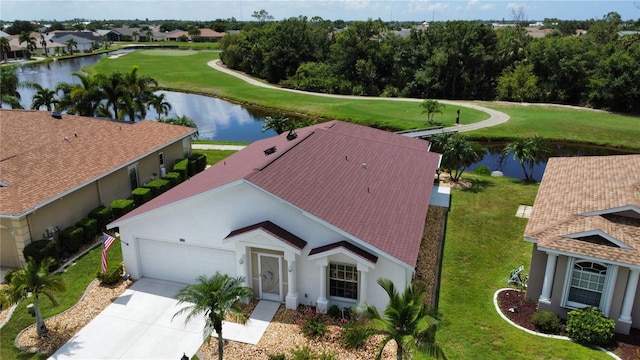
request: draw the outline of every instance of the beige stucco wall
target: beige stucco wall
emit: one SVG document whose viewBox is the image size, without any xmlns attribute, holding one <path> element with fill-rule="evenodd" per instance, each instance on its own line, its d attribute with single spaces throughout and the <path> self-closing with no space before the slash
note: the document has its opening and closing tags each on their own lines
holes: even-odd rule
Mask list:
<svg viewBox="0 0 640 360">
<path fill-rule="evenodd" d="M 533 248 L 531 262 L 528 274 L 529 276 L 526 295 L 529 300 L 537 302 L 539 298 L 542 291 L 542 287 L 544 279 L 544 275 L 546 267 L 547 256 L 545 252 L 538 251 L 537 244 L 533 244 Z"/>
</svg>

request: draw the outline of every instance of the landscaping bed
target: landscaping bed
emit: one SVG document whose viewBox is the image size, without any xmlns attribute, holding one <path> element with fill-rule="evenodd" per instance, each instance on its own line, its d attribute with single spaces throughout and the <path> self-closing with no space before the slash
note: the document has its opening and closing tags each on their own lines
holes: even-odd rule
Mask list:
<svg viewBox="0 0 640 360">
<path fill-rule="evenodd" d="M 537 331 L 532 321 L 533 314 L 537 311 L 537 302 L 525 300 L 525 294 L 521 291 L 512 289 L 510 290 L 504 290 L 499 292 L 497 297 L 499 307 L 503 314 L 513 322 L 520 326 L 533 331 Z M 623 360 L 636 360 L 640 350 L 640 330 L 634 328 L 629 335 L 614 334 L 614 344 L 607 348 Z M 566 333 L 560 335 L 567 336 Z"/>
</svg>

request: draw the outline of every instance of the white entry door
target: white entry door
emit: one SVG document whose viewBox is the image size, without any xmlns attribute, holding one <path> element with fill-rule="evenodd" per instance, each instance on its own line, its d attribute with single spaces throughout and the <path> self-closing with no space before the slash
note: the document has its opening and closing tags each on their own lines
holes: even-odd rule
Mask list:
<svg viewBox="0 0 640 360">
<path fill-rule="evenodd" d="M 262 299 L 282 302 L 282 283 L 281 279 L 282 269 L 282 258 L 279 256 L 264 254 L 258 254 L 258 267 L 260 272 L 259 276 L 260 298 Z"/>
</svg>

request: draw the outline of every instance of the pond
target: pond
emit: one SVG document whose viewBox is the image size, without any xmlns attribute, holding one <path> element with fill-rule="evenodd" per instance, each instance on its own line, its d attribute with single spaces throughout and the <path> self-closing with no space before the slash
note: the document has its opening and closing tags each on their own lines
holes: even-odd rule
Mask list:
<svg viewBox="0 0 640 360">
<path fill-rule="evenodd" d="M 481 143 L 487 152 L 482 160 L 470 166 L 467 170 L 472 171 L 480 165 L 485 165 L 492 171 L 496 170 L 503 172 L 504 176 L 520 179 L 524 179 L 524 173 L 518 160 L 513 158 L 513 153 L 505 154 L 501 153 L 507 143 L 499 143 L 493 142 L 491 143 Z M 623 155 L 631 153 L 620 149 L 598 146 L 592 146 L 567 142 L 552 142 L 551 144 L 553 157 L 591 156 L 614 155 Z M 546 162 L 534 164 L 534 179 L 540 181 L 546 167 Z"/>
</svg>

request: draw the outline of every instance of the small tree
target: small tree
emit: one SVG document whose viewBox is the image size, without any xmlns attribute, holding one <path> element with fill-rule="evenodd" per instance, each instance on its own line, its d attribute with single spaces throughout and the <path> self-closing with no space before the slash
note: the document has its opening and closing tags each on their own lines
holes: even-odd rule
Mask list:
<svg viewBox="0 0 640 360">
<path fill-rule="evenodd" d="M 426 113 L 428 122 L 430 125 L 434 125 L 434 115 L 437 113 L 442 113 L 442 109 L 446 106 L 440 103 L 436 100 L 432 99 L 425 99 L 420 105 L 423 109 L 422 114 Z"/>
<path fill-rule="evenodd" d="M 177 295 L 180 304 L 185 303 L 192 303 L 172 316 L 174 317 L 187 312 L 186 322 L 188 322 L 195 316 L 202 314 L 206 316 L 206 321 L 203 332 L 205 340 L 209 340 L 215 330 L 218 340 L 218 356 L 219 360 L 223 360 L 223 348 L 224 342 L 222 336 L 222 323 L 225 317 L 229 313 L 235 315 L 238 320 L 243 323 L 247 321 L 248 315 L 238 304 L 238 301 L 244 301 L 248 300 L 252 297 L 253 293 L 252 289 L 244 285 L 244 278 L 240 277 L 234 278 L 227 275 L 216 272 L 213 276 L 209 277 L 202 275 L 197 278 L 196 283 L 190 285 L 180 291 Z"/>
<path fill-rule="evenodd" d="M 296 128 L 295 122 L 288 118 L 285 114 L 281 113 L 276 113 L 267 117 L 266 115 L 262 130 L 264 132 L 273 129 L 277 134 L 281 134 L 287 131 L 292 130 Z"/>
<path fill-rule="evenodd" d="M 29 258 L 25 268 L 15 272 L 8 287 L 4 289 L 4 295 L 9 303 L 14 304 L 28 297 L 30 292 L 34 299 L 34 304 L 36 320 L 36 332 L 40 337 L 48 332 L 42 316 L 39 304 L 40 295 L 44 295 L 50 299 L 55 307 L 58 303 L 53 291 L 62 291 L 66 290 L 66 284 L 62 278 L 55 274 L 49 273 L 49 267 L 56 261 L 51 258 L 47 258 L 38 264 L 34 259 Z"/>
<path fill-rule="evenodd" d="M 513 158 L 518 160 L 523 170 L 526 182 L 534 182 L 534 165 L 547 160 L 551 154 L 551 148 L 547 140 L 539 136 L 530 136 L 532 137 L 520 138 L 506 145 L 503 151 L 504 154 L 513 153 Z"/>
</svg>

